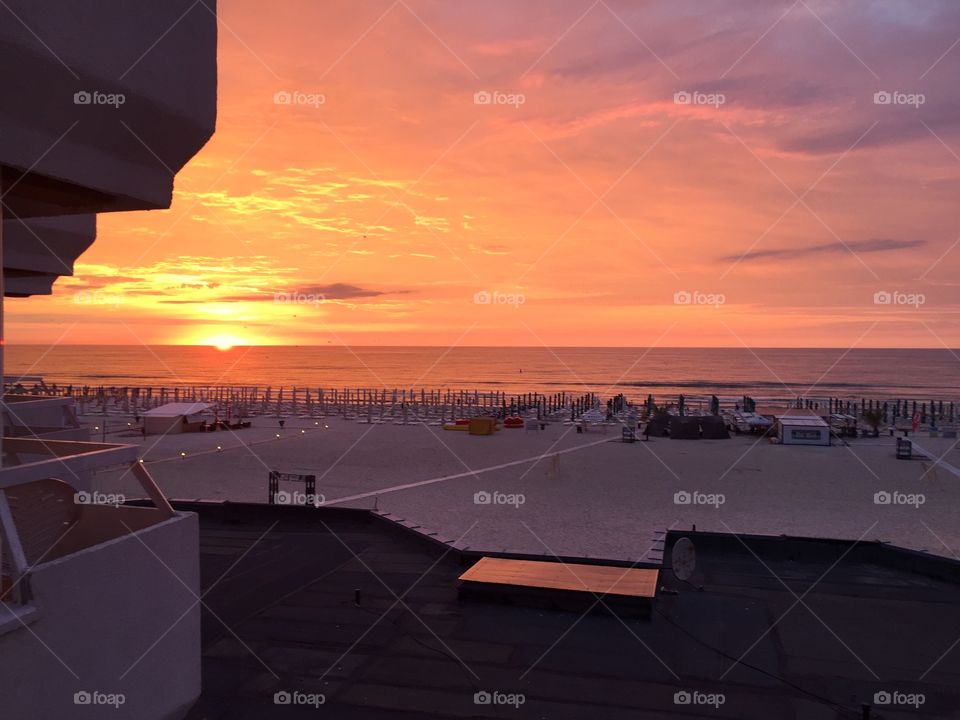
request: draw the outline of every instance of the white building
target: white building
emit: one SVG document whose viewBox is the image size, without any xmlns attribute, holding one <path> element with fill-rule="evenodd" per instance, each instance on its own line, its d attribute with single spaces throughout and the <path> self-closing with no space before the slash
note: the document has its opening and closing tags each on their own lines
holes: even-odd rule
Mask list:
<svg viewBox="0 0 960 720">
<path fill-rule="evenodd" d="M 175 512 L 141 464 L 136 446 L 27 436 L 2 437 L 0 455 L 0 661 L 0 714 L 5 718 L 111 717 L 117 720 L 174 720 L 184 716 L 200 694 L 200 624 L 198 526 L 196 515 Z M 52 293 L 57 277 L 73 273 L 73 263 L 95 238 L 96 213 L 167 208 L 171 203 L 174 176 L 203 146 L 215 130 L 217 29 L 216 0 L 99 0 L 95 2 L 5 0 L 0 14 L 0 196 L 0 376 L 3 370 L 3 298 Z M 85 484 L 98 467 L 127 465 L 155 507 L 135 507 L 100 501 Z M 0 419 L 30 413 L 61 412 L 63 408 L 15 406 L 4 398 Z"/>
<path fill-rule="evenodd" d="M 799 411 L 776 415 L 777 429 L 777 436 L 781 444 L 804 445 L 831 445 L 830 427 L 823 419 L 815 414 Z"/>
<path fill-rule="evenodd" d="M 169 403 L 144 412 L 144 427 L 147 435 L 156 434 L 173 434 L 198 430 L 203 421 L 202 414 L 213 408 L 212 404 L 197 402 Z"/>
</svg>

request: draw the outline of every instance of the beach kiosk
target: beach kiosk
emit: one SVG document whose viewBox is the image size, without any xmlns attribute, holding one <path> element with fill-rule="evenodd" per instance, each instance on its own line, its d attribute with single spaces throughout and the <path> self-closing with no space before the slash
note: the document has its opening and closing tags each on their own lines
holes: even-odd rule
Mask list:
<svg viewBox="0 0 960 720">
<path fill-rule="evenodd" d="M 777 435 L 780 444 L 801 445 L 817 445 L 826 446 L 831 444 L 830 426 L 820 417 L 814 414 L 799 413 L 795 414 L 788 413 L 776 416 L 777 426 Z"/>
<path fill-rule="evenodd" d="M 150 410 L 144 413 L 144 425 L 146 434 L 172 434 L 186 432 L 200 431 L 203 427 L 202 413 L 213 407 L 210 403 L 180 403 L 169 403 Z"/>
</svg>

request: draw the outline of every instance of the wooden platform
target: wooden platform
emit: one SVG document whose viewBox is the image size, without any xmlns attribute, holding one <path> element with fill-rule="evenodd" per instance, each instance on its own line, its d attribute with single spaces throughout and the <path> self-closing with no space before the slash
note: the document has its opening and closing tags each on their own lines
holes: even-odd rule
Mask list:
<svg viewBox="0 0 960 720">
<path fill-rule="evenodd" d="M 648 617 L 656 594 L 659 576 L 658 569 L 619 567 L 614 566 L 506 559 L 484 557 L 460 576 L 459 591 L 462 598 L 583 612 L 589 609 L 621 615 Z M 597 595 L 603 600 L 597 603 Z"/>
</svg>

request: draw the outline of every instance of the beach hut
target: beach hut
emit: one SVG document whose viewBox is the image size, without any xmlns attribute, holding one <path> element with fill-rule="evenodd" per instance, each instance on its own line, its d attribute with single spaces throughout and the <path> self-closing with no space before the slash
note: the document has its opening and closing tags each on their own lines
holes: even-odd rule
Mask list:
<svg viewBox="0 0 960 720">
<path fill-rule="evenodd" d="M 644 431 L 649 437 L 664 437 L 668 435 L 669 417 L 666 413 L 655 413 L 649 420 Z"/>
<path fill-rule="evenodd" d="M 212 404 L 204 403 L 169 403 L 150 410 L 144 413 L 144 427 L 147 434 L 171 434 L 183 432 L 200 431 L 204 424 L 201 418 L 202 413 L 212 408 Z"/>
<path fill-rule="evenodd" d="M 669 423 L 669 431 L 671 439 L 700 439 L 700 418 L 695 416 L 670 416 Z"/>
<path fill-rule="evenodd" d="M 831 443 L 830 426 L 820 417 L 809 414 L 785 414 L 776 416 L 777 436 L 781 444 L 800 445 L 816 445 L 827 446 Z"/>
<path fill-rule="evenodd" d="M 703 416 L 699 417 L 701 437 L 704 439 L 729 439 L 730 436 L 723 418 L 717 414 L 710 416 Z"/>
</svg>

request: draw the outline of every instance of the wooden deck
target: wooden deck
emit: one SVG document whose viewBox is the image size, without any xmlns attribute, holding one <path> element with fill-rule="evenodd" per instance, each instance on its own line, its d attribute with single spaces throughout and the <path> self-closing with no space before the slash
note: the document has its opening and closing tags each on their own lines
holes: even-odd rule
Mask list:
<svg viewBox="0 0 960 720">
<path fill-rule="evenodd" d="M 483 557 L 459 577 L 461 597 L 507 603 L 576 611 L 592 609 L 620 614 L 648 616 L 657 590 L 660 570 L 654 569 L 493 558 Z"/>
</svg>

